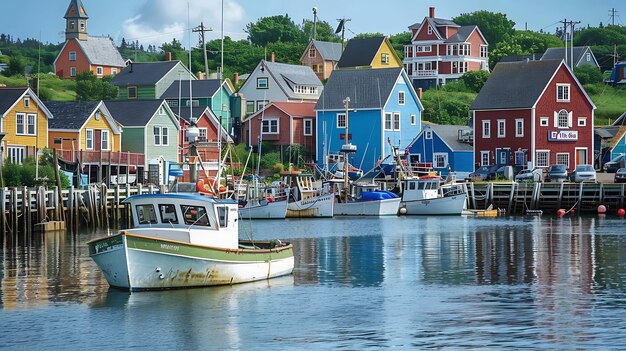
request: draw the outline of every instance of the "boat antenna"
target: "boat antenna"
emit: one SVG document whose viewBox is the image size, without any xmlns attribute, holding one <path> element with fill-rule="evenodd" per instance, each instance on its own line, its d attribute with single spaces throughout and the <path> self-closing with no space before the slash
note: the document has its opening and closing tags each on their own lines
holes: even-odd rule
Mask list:
<svg viewBox="0 0 626 351">
<path fill-rule="evenodd" d="M 221 0 L 221 45 L 220 54 L 221 56 L 219 78 L 220 102 L 220 112 L 218 124 L 218 165 L 217 174 L 215 180 L 217 183 L 218 189 L 219 187 L 222 168 L 221 154 L 222 140 L 222 121 L 224 113 L 225 107 L 223 103 L 223 95 L 221 91 L 223 82 L 224 60 L 224 0 Z"/>
</svg>

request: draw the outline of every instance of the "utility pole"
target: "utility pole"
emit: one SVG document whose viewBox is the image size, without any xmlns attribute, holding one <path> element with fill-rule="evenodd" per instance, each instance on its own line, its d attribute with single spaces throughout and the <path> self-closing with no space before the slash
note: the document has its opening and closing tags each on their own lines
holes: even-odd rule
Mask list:
<svg viewBox="0 0 626 351">
<path fill-rule="evenodd" d="M 618 12 L 620 12 L 615 9 L 615 8 L 611 8 L 613 9 L 609 10 L 612 25 L 615 25 L 615 21 L 616 13 Z"/>
<path fill-rule="evenodd" d="M 312 36 L 312 40 L 314 40 L 316 39 L 316 35 L 317 17 L 317 7 L 313 7 L 312 9 L 314 18 L 313 21 Z"/>
<path fill-rule="evenodd" d="M 346 22 L 352 21 L 350 20 L 352 19 L 341 18 L 336 20 L 340 23 L 339 24 L 337 30 L 336 29 L 335 34 L 339 34 L 337 33 L 341 32 L 341 36 L 342 50 L 344 49 L 345 28 Z"/>
<path fill-rule="evenodd" d="M 204 59 L 205 67 L 205 75 L 206 75 L 205 79 L 209 78 L 208 60 L 206 48 L 205 33 L 206 32 L 212 31 L 212 29 L 211 28 L 207 28 L 203 25 L 202 21 L 201 24 L 197 27 L 192 30 L 192 32 L 196 33 L 200 33 L 200 39 L 199 44 L 203 50 Z"/>
<path fill-rule="evenodd" d="M 575 21 L 577 22 L 571 21 L 570 20 L 571 36 L 571 44 L 570 48 L 571 52 L 570 58 L 571 62 L 570 67 L 573 71 L 574 67 L 573 67 L 575 64 L 573 54 L 573 40 L 575 29 L 575 25 L 581 23 L 581 21 Z"/>
<path fill-rule="evenodd" d="M 566 65 L 568 65 L 568 61 L 567 42 L 568 41 L 567 34 L 567 20 L 566 18 L 560 23 L 563 23 L 563 38 L 565 46 L 564 51 L 564 57 Z"/>
</svg>

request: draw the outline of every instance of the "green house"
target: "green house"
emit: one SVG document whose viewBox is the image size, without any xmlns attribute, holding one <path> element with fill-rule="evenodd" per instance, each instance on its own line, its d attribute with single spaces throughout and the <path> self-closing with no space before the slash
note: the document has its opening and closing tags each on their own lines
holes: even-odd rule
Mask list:
<svg viewBox="0 0 626 351">
<path fill-rule="evenodd" d="M 163 61 L 159 62 L 153 62 L 131 63 L 112 79 L 112 84 L 118 87 L 118 99 L 125 100 L 134 100 L 159 99 L 174 81 L 183 79 L 188 80 L 196 80 L 195 76 L 179 61 Z"/>
</svg>

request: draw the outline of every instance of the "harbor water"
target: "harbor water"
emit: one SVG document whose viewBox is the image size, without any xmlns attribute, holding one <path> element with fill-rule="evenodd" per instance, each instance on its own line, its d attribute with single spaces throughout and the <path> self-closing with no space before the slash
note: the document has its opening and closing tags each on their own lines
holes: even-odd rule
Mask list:
<svg viewBox="0 0 626 351">
<path fill-rule="evenodd" d="M 544 217 L 433 217 L 347 218 L 240 222 L 240 238 L 281 239 L 294 242 L 296 261 L 293 275 L 268 281 L 222 287 L 154 292 L 131 293 L 110 289 L 95 263 L 88 257 L 87 241 L 107 234 L 103 230 L 72 233 L 33 234 L 26 238 L 3 237 L 0 253 L 0 349 L 21 350 L 124 350 L 376 350 L 390 348 L 401 350 L 445 349 L 622 350 L 626 348 L 626 220 L 615 217 Z"/>
</svg>

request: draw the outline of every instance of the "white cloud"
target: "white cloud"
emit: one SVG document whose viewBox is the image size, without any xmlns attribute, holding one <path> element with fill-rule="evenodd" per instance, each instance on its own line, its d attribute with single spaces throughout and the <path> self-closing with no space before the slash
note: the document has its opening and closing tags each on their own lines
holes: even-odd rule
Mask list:
<svg viewBox="0 0 626 351">
<path fill-rule="evenodd" d="M 174 37 L 181 42 L 183 46 L 187 47 L 189 43 L 188 17 L 190 27 L 196 27 L 202 22 L 214 31 L 207 33 L 207 40 L 219 38 L 221 29 L 221 12 L 222 0 L 189 0 L 189 12 L 187 2 L 167 0 L 147 0 L 144 4 L 140 6 L 135 15 L 124 21 L 122 28 L 122 36 L 128 41 L 138 41 L 145 46 L 151 44 L 159 46 L 165 42 L 171 42 Z M 245 14 L 242 6 L 238 4 L 237 0 L 224 0 L 224 35 L 238 40 L 247 37 L 243 31 Z M 198 34 L 193 33 L 191 37 L 191 45 L 196 46 L 198 42 Z"/>
</svg>

